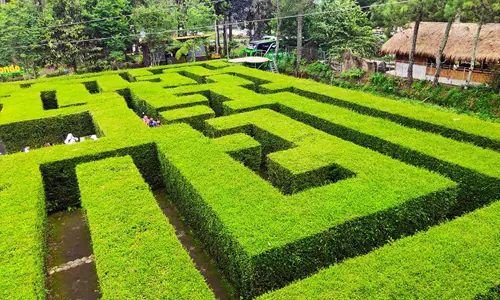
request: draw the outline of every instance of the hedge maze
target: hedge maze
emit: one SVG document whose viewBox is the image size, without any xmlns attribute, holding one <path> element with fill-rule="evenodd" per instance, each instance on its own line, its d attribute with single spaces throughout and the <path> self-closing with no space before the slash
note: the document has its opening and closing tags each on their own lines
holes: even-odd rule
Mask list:
<svg viewBox="0 0 500 300">
<path fill-rule="evenodd" d="M 163 189 L 235 294 L 247 299 L 495 299 L 500 293 L 500 124 L 312 82 L 219 62 L 210 62 L 159 68 L 128 70 L 0 85 L 0 139 L 8 150 L 0 159 L 0 299 L 34 299 L 46 297 L 47 218 L 52 213 L 80 206 L 89 228 L 101 296 L 106 299 L 215 299 L 213 291 L 177 237 L 174 229 L 156 202 L 152 191 Z M 69 132 L 78 137 L 96 135 L 100 138 L 69 145 L 62 143 Z M 161 120 L 163 126 L 151 128 L 143 124 L 142 114 Z M 20 152 L 26 145 L 32 148 L 28 154 Z"/>
</svg>

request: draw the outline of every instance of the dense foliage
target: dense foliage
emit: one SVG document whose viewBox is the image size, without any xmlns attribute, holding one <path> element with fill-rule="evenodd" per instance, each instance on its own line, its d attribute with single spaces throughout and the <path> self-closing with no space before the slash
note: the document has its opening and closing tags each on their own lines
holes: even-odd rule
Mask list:
<svg viewBox="0 0 500 300">
<path fill-rule="evenodd" d="M 304 296 L 316 298 L 392 295 L 446 298 L 472 298 L 495 293 L 499 277 L 496 214 L 500 195 L 500 125 L 467 116 L 426 108 L 365 93 L 219 62 L 116 71 L 0 84 L 0 139 L 6 141 L 8 154 L 0 156 L 0 250 L 0 297 L 14 295 L 28 299 L 45 297 L 45 241 L 47 213 L 81 205 L 90 227 L 102 298 L 214 298 L 155 202 L 150 190 L 163 188 L 225 278 L 242 297 L 249 298 L 266 293 L 266 297 L 285 299 Z M 80 135 L 97 134 L 100 139 L 69 145 L 61 143 L 67 131 Z M 142 114 L 161 120 L 164 126 L 151 128 L 143 123 Z M 33 147 L 29 153 L 19 153 L 26 144 Z M 41 147 L 47 141 L 54 144 L 50 147 Z"/>
<path fill-rule="evenodd" d="M 374 46 L 376 39 L 372 32 L 372 28 L 365 13 L 361 10 L 355 1 L 351 0 L 334 0 L 332 1 L 323 1 L 319 7 L 319 14 L 313 18 L 310 31 L 313 39 L 320 45 L 326 47 L 334 58 L 340 58 L 345 51 L 350 51 L 358 55 L 365 57 L 372 55 L 376 50 Z"/>
<path fill-rule="evenodd" d="M 500 96 L 498 92 L 500 88 L 499 80 L 500 76 L 498 70 L 493 70 L 493 80 L 487 85 L 484 84 L 467 88 L 442 85 L 433 88 L 432 82 L 424 81 L 420 81 L 414 82 L 410 88 L 407 87 L 405 79 L 390 76 L 380 73 L 375 73 L 368 76 L 362 69 L 354 69 L 348 72 L 336 72 L 327 64 L 319 62 L 308 63 L 307 61 L 303 60 L 299 70 L 298 76 L 311 79 L 323 83 L 338 86 L 345 88 L 361 90 L 404 101 L 408 101 L 425 105 L 438 105 L 443 108 L 448 108 L 453 111 L 463 113 L 476 115 L 482 119 L 500 120 Z M 295 74 L 295 58 L 292 56 L 278 62 L 279 69 L 286 74 Z"/>
<path fill-rule="evenodd" d="M 233 41 L 233 28 L 248 30 L 251 39 L 261 39 L 264 35 L 278 34 L 286 46 L 300 45 L 298 51 L 300 55 L 303 45 L 325 48 L 334 57 L 339 57 L 346 49 L 365 55 L 372 55 L 376 49 L 367 16 L 353 0 L 332 0 L 317 2 L 309 0 L 284 1 L 280 0 L 262 0 L 245 3 L 238 1 L 225 1 L 189 0 L 176 2 L 148 0 L 144 1 L 116 0 L 95 1 L 69 0 L 57 1 L 53 0 L 41 1 L 15 0 L 0 7 L 0 21 L 2 25 L 2 52 L 0 60 L 4 65 L 21 64 L 35 77 L 39 70 L 46 66 L 82 72 L 97 71 L 119 67 L 133 58 L 130 54 L 142 44 L 149 47 L 151 57 L 148 61 L 153 66 L 160 65 L 162 54 L 174 48 L 183 48 L 179 55 L 190 55 L 198 48 L 205 48 L 206 41 L 190 41 L 190 46 L 173 43 L 172 38 L 188 34 L 193 36 L 199 32 L 212 32 L 216 22 L 221 25 L 216 32 L 216 52 L 223 53 L 239 45 Z M 223 28 L 227 28 L 227 36 L 220 32 Z M 305 15 L 302 19 L 295 18 L 296 14 Z"/>
</svg>

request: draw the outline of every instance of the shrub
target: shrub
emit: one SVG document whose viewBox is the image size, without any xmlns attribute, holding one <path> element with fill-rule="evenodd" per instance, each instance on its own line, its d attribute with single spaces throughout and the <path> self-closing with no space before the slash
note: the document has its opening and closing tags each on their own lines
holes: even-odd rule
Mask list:
<svg viewBox="0 0 500 300">
<path fill-rule="evenodd" d="M 77 167 L 77 174 L 81 191 L 81 201 L 91 233 L 101 294 L 105 299 L 129 299 L 141 297 L 171 299 L 212 299 L 213 296 L 207 285 L 176 236 L 175 230 L 168 222 L 158 206 L 148 186 L 143 180 L 130 157 L 121 157 L 83 164 Z"/>
<path fill-rule="evenodd" d="M 366 72 L 362 69 L 360 69 L 354 68 L 346 72 L 341 73 L 340 76 L 345 79 L 360 79 L 365 73 Z"/>
<path fill-rule="evenodd" d="M 18 297 L 25 299 L 44 298 L 46 213 L 80 205 L 87 211 L 103 297 L 207 298 L 212 296 L 156 204 L 148 189 L 166 188 L 173 202 L 221 273 L 243 298 L 250 298 L 297 282 L 269 297 L 295 297 L 294 290 L 304 297 L 344 297 L 389 295 L 402 297 L 439 295 L 444 298 L 459 285 L 457 295 L 467 298 L 494 293 L 498 283 L 495 241 L 496 202 L 500 197 L 500 124 L 361 92 L 238 66 L 228 66 L 221 61 L 34 80 L 0 85 L 0 135 L 12 148 L 58 136 L 67 130 L 87 130 L 100 136 L 100 140 L 68 145 L 57 145 L 24 153 L 10 152 L 0 157 L 0 298 Z M 418 96 L 463 101 L 464 106 L 483 111 L 495 106 L 485 87 L 454 91 L 430 89 L 428 84 L 418 82 L 410 92 Z M 373 75 L 368 89 L 398 87 L 400 81 Z M 142 112 L 170 123 L 158 128 L 148 128 L 141 120 Z M 367 86 L 337 79 L 332 83 L 362 90 Z M 469 280 L 462 280 L 462 273 L 454 272 L 454 266 L 461 266 Z M 390 279 L 390 285 L 374 276 L 378 271 Z M 317 66 L 311 72 L 322 75 L 324 66 Z M 52 107 L 43 109 L 42 93 Z M 418 284 L 425 277 L 428 286 Z M 429 264 L 441 267 L 438 273 Z"/>
</svg>

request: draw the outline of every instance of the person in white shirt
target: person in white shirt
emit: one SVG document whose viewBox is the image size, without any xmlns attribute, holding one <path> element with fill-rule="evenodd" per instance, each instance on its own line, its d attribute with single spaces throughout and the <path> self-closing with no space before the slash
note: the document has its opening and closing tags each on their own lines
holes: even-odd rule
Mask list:
<svg viewBox="0 0 500 300">
<path fill-rule="evenodd" d="M 70 132 L 64 142 L 66 144 L 71 145 L 69 144 L 74 144 L 78 142 L 78 138 L 74 137 Z"/>
</svg>

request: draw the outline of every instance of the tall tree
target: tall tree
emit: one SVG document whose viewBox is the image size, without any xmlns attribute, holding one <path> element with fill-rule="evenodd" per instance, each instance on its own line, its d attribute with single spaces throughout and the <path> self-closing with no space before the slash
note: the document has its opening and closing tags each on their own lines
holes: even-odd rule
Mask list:
<svg viewBox="0 0 500 300">
<path fill-rule="evenodd" d="M 433 87 L 436 87 L 439 82 L 440 75 L 442 68 L 442 59 L 444 50 L 446 47 L 453 22 L 457 19 L 460 14 L 461 9 L 463 4 L 463 0 L 442 0 L 443 7 L 442 8 L 443 16 L 447 21 L 442 41 L 438 51 L 436 55 L 436 71 L 434 75 L 433 83 Z"/>
<path fill-rule="evenodd" d="M 476 20 L 477 25 L 477 29 L 474 41 L 471 58 L 470 66 L 466 84 L 467 87 L 471 84 L 473 72 L 475 66 L 477 49 L 479 41 L 482 28 L 484 24 L 489 22 L 493 22 L 499 19 L 500 8 L 500 4 L 498 0 L 465 0 L 463 7 L 466 13 L 472 18 Z"/>
<path fill-rule="evenodd" d="M 39 5 L 30 0 L 15 0 L 5 5 L 0 5 L 0 65 L 7 66 L 11 64 L 18 64 L 25 68 L 28 76 L 33 77 L 37 77 L 37 66 L 42 63 L 46 52 L 45 39 L 47 28 L 47 23 L 46 14 L 40 9 Z"/>
<path fill-rule="evenodd" d="M 100 55 L 102 48 L 97 46 L 96 42 L 92 40 L 86 28 L 84 17 L 84 8 L 80 0 L 51 0 L 46 4 L 51 14 L 51 26 L 48 33 L 49 37 L 49 45 L 53 62 L 70 66 L 77 72 L 80 65 L 90 62 Z"/>
<path fill-rule="evenodd" d="M 280 47 L 281 30 L 282 22 L 282 15 L 283 11 L 282 4 L 283 0 L 275 0 L 273 1 L 276 7 L 276 11 L 275 15 L 276 21 L 276 42 L 275 55 L 274 60 L 278 62 Z"/>
<path fill-rule="evenodd" d="M 202 32 L 210 29 L 215 19 L 215 11 L 213 5 L 207 0 L 187 0 L 181 8 L 180 18 L 179 22 L 180 26 L 188 30 L 187 34 L 197 35 L 198 32 Z M 185 50 L 181 52 L 191 56 L 192 61 L 196 61 L 196 50 L 201 49 L 205 46 L 205 42 L 203 38 L 195 38 L 194 40 L 189 42 L 182 48 L 187 49 L 187 54 Z M 206 49 L 207 53 L 208 49 Z"/>
<path fill-rule="evenodd" d="M 418 36 L 419 29 L 423 16 L 423 3 L 420 3 L 420 4 L 416 6 L 415 12 L 416 16 L 413 30 L 411 46 L 409 57 L 408 70 L 407 79 L 408 77 L 407 86 L 411 86 L 413 82 L 413 75 L 414 57 L 415 55 Z"/>
<path fill-rule="evenodd" d="M 297 52 L 296 67 L 295 72 L 297 76 L 300 66 L 302 59 L 303 48 L 304 36 L 304 15 L 303 17 L 305 11 L 314 10 L 315 6 L 314 1 L 310 0 L 297 0 L 297 31 L 296 35 L 297 39 Z"/>
<path fill-rule="evenodd" d="M 249 22 L 251 23 L 252 32 L 251 39 L 257 40 L 262 38 L 265 34 L 265 33 L 271 29 L 270 22 L 266 21 L 267 19 L 272 18 L 273 14 L 273 4 L 271 0 L 252 0 L 251 8 L 249 14 L 249 19 L 254 21 Z"/>
<path fill-rule="evenodd" d="M 372 54 L 374 49 L 375 40 L 370 23 L 365 12 L 364 13 L 354 0 L 325 0 L 318 6 L 318 14 L 311 17 L 312 21 L 310 30 L 312 38 L 316 40 L 319 45 L 327 48 L 331 56 L 336 58 L 340 58 L 344 52 L 349 50 L 358 55 L 364 56 L 368 56 Z"/>
<path fill-rule="evenodd" d="M 149 55 L 150 66 L 155 66 L 159 65 L 165 53 L 166 47 L 166 43 L 172 40 L 173 31 L 178 28 L 178 19 L 177 17 L 178 11 L 176 7 L 172 5 L 165 5 L 154 3 L 152 3 L 147 6 L 143 6 L 139 7 L 134 10 L 134 24 L 140 33 L 141 37 L 148 46 L 150 52 Z"/>
<path fill-rule="evenodd" d="M 298 74 L 302 59 L 303 43 L 303 21 L 304 5 L 303 1 L 299 1 L 298 6 L 297 27 L 297 53 L 296 62 L 295 75 L 297 76 Z"/>
<path fill-rule="evenodd" d="M 126 59 L 126 51 L 132 42 L 130 26 L 132 22 L 128 16 L 132 13 L 132 6 L 129 0 L 87 0 L 84 5 L 85 10 L 83 11 L 84 20 L 99 20 L 95 22 L 88 22 L 86 29 L 92 39 L 96 39 L 99 47 L 103 48 L 99 62 L 103 64 L 109 65 Z"/>
<path fill-rule="evenodd" d="M 401 2 L 396 0 L 387 0 L 386 2 L 382 2 L 383 6 L 376 7 L 372 9 L 375 18 L 382 21 L 381 23 L 393 27 L 403 26 L 413 21 L 413 30 L 410 50 L 409 53 L 409 57 L 407 75 L 407 85 L 410 86 L 413 82 L 413 71 L 414 61 L 420 25 L 423 19 L 431 14 L 434 14 L 440 1 L 430 0 L 417 0 L 405 2 Z"/>
</svg>

